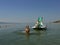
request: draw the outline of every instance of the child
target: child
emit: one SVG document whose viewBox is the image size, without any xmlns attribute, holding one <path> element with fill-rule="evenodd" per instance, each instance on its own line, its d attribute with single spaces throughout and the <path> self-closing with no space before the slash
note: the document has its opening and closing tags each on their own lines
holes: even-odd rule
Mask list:
<svg viewBox="0 0 60 45">
<path fill-rule="evenodd" d="M 30 29 L 28 24 L 25 28 L 25 32 L 28 33 L 30 32 Z"/>
</svg>

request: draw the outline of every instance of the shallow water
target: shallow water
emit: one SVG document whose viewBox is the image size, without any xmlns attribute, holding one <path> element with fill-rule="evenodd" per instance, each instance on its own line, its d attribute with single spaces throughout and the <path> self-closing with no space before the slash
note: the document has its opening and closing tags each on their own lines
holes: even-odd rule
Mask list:
<svg viewBox="0 0 60 45">
<path fill-rule="evenodd" d="M 56 24 L 50 23 L 51 24 L 47 24 L 47 30 L 36 31 L 36 30 L 31 29 L 31 26 L 33 26 L 33 24 L 29 24 L 30 26 L 30 34 L 26 34 L 24 31 L 24 29 L 26 25 L 27 24 L 7 24 L 9 25 L 5 24 L 0 24 L 2 27 L 0 29 L 0 45 L 60 45 L 60 24 Z M 4 26 L 7 25 L 6 27 Z"/>
</svg>

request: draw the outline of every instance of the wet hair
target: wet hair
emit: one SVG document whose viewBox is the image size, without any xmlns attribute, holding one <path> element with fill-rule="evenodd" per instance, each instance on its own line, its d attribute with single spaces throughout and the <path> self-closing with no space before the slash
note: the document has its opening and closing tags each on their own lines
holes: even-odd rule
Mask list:
<svg viewBox="0 0 60 45">
<path fill-rule="evenodd" d="M 26 28 L 29 28 L 29 25 L 27 25 Z"/>
</svg>

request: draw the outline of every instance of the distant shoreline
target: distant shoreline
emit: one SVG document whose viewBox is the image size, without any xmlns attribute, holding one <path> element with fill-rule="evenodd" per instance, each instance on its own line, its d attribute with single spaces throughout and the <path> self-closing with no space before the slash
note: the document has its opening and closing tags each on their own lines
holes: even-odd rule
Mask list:
<svg viewBox="0 0 60 45">
<path fill-rule="evenodd" d="M 60 20 L 56 21 L 52 22 L 54 23 L 60 23 Z"/>
</svg>

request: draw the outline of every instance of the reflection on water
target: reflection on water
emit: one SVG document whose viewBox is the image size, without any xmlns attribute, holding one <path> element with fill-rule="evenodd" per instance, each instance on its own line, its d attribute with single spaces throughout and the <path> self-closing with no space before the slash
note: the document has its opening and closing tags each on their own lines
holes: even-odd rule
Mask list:
<svg viewBox="0 0 60 45">
<path fill-rule="evenodd" d="M 29 40 L 30 34 L 28 33 L 25 34 L 26 40 Z"/>
<path fill-rule="evenodd" d="M 22 24 L 11 24 L 7 25 L 5 24 L 3 25 L 4 24 L 0 25 L 0 45 L 60 45 L 60 24 L 47 24 L 48 28 L 47 30 L 42 30 L 38 31 L 31 29 L 30 28 L 30 33 L 29 34 L 25 33 L 24 29 L 25 27 L 24 26 L 26 25 Z"/>
</svg>

